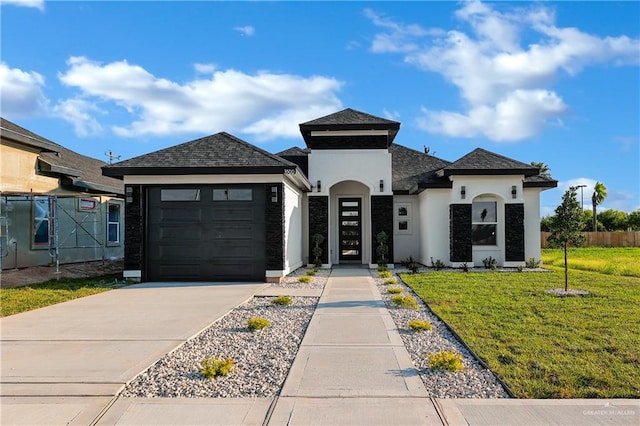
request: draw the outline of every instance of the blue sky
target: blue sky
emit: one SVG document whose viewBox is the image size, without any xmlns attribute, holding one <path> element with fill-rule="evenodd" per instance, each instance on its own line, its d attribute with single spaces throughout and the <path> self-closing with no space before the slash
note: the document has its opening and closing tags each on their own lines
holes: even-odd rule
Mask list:
<svg viewBox="0 0 640 426">
<path fill-rule="evenodd" d="M 0 0 L 2 116 L 32 131 L 80 153 L 107 161 L 107 151 L 126 159 L 224 130 L 274 153 L 294 145 L 303 146 L 297 124 L 349 107 L 402 122 L 396 143 L 420 150 L 427 145 L 436 156 L 452 162 L 478 146 L 524 162 L 541 161 L 548 164 L 560 187 L 542 193 L 542 214 L 552 213 L 567 186 L 584 184 L 585 207 L 589 206 L 593 186 L 597 180 L 606 184 L 609 194 L 602 207 L 629 211 L 640 208 L 640 2 L 223 2 L 55 2 Z"/>
</svg>

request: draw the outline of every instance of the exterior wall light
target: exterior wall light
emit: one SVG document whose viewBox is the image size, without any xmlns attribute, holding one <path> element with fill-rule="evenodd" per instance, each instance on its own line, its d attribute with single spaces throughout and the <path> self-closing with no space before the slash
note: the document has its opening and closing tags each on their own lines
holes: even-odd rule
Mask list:
<svg viewBox="0 0 640 426">
<path fill-rule="evenodd" d="M 317 192 L 321 192 L 321 182 L 319 179 L 317 182 Z"/>
<path fill-rule="evenodd" d="M 466 188 L 465 186 L 461 186 L 460 195 L 461 195 L 461 199 L 465 199 L 466 197 Z"/>
<path fill-rule="evenodd" d="M 379 184 L 380 192 L 384 192 L 384 181 L 381 179 L 379 182 Z"/>
<path fill-rule="evenodd" d="M 511 194 L 513 199 L 517 198 L 517 188 L 514 184 L 511 189 Z"/>
</svg>

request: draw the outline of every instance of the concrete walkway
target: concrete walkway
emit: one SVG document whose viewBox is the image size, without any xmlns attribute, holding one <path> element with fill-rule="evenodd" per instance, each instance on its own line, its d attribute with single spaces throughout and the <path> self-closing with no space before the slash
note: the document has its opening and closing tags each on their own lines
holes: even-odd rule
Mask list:
<svg viewBox="0 0 640 426">
<path fill-rule="evenodd" d="M 0 425 L 60 425 L 64 424 L 139 425 L 465 425 L 611 425 L 640 425 L 640 400 L 519 400 L 437 399 L 429 398 L 367 269 L 334 269 L 324 291 L 280 396 L 276 398 L 213 399 L 177 398 L 114 398 L 122 386 L 155 361 L 255 294 L 270 294 L 266 284 L 154 284 L 137 285 L 18 315 L 1 319 L 2 347 Z"/>
</svg>

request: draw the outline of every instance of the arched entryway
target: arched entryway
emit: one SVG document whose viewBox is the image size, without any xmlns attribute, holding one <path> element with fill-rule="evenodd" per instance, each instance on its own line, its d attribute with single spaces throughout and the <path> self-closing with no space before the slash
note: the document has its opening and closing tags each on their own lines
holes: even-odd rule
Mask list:
<svg viewBox="0 0 640 426">
<path fill-rule="evenodd" d="M 329 231 L 330 237 L 329 247 L 330 253 L 330 263 L 335 264 L 371 264 L 371 221 L 370 192 L 369 187 L 357 181 L 350 180 L 340 182 L 334 185 L 330 189 Z"/>
</svg>

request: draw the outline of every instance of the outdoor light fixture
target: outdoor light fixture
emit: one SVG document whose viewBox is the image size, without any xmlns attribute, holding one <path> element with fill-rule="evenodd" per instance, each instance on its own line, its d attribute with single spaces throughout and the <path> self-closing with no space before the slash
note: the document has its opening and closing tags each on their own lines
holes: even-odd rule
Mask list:
<svg viewBox="0 0 640 426">
<path fill-rule="evenodd" d="M 278 189 L 276 186 L 272 186 L 271 189 L 272 195 L 271 200 L 273 203 L 277 203 L 278 201 Z"/>
<path fill-rule="evenodd" d="M 321 192 L 321 182 L 319 179 L 317 182 L 317 192 Z"/>
<path fill-rule="evenodd" d="M 512 198 L 515 199 L 517 196 L 517 188 L 514 184 L 511 189 Z"/>
<path fill-rule="evenodd" d="M 381 179 L 379 183 L 380 191 L 380 192 L 384 192 L 384 181 Z"/>
<path fill-rule="evenodd" d="M 466 188 L 465 186 L 461 186 L 461 192 L 460 190 L 461 199 L 465 199 L 466 195 Z"/>
</svg>

